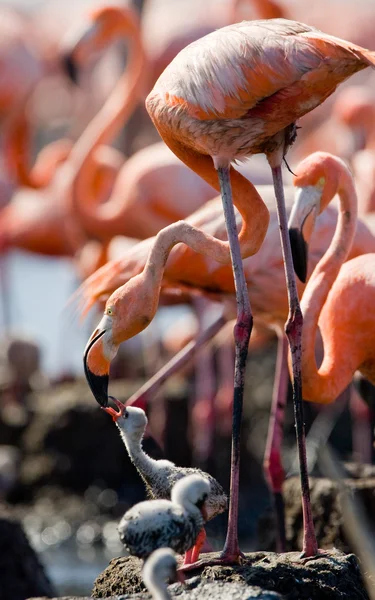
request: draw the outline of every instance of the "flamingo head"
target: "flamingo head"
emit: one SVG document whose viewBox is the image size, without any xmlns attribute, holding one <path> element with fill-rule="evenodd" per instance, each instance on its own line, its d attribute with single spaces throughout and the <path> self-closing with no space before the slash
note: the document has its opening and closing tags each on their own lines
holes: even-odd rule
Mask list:
<svg viewBox="0 0 375 600">
<path fill-rule="evenodd" d="M 199 510 L 205 522 L 208 518 L 207 501 L 211 492 L 211 486 L 209 481 L 199 473 L 195 474 L 188 475 L 177 481 L 177 482 L 173 487 L 171 493 L 171 501 L 184 507 L 189 513 L 194 508 Z"/>
<path fill-rule="evenodd" d="M 118 37 L 130 35 L 139 29 L 137 16 L 134 10 L 129 7 L 117 7 L 106 6 L 91 12 L 84 22 L 70 30 L 64 39 L 62 57 L 64 68 L 67 74 L 74 83 L 77 83 L 79 67 L 86 65 L 89 61 L 96 60 L 112 41 Z"/>
<path fill-rule="evenodd" d="M 83 361 L 86 378 L 90 388 L 97 402 L 103 407 L 108 407 L 108 388 L 110 363 L 116 355 L 120 344 L 124 341 L 134 336 L 143 330 L 150 322 L 155 314 L 158 303 L 158 294 L 149 293 L 142 272 L 116 290 L 107 301 L 102 319 L 91 336 L 85 348 Z"/>
<path fill-rule="evenodd" d="M 159 588 L 164 581 L 185 583 L 185 580 L 183 572 L 177 569 L 177 557 L 173 550 L 169 548 L 159 548 L 153 552 L 144 564 L 142 575 L 146 586 L 151 590 L 153 589 L 153 585 L 157 582 Z"/>
<path fill-rule="evenodd" d="M 109 406 L 107 407 L 102 407 L 102 409 L 110 415 L 119 428 L 126 436 L 138 438 L 142 438 L 143 435 L 148 422 L 145 412 L 141 409 L 133 406 L 126 407 L 122 402 L 111 396 L 108 398 L 113 401 L 117 407 L 118 411 Z"/>
<path fill-rule="evenodd" d="M 289 219 L 289 234 L 291 241 L 294 267 L 297 275 L 302 282 L 306 282 L 308 257 L 308 247 L 314 229 L 316 218 L 327 206 L 340 188 L 343 175 L 350 178 L 349 172 L 344 162 L 331 154 L 324 152 L 315 152 L 302 161 L 297 168 L 293 183 L 296 188 L 296 198 Z"/>
</svg>

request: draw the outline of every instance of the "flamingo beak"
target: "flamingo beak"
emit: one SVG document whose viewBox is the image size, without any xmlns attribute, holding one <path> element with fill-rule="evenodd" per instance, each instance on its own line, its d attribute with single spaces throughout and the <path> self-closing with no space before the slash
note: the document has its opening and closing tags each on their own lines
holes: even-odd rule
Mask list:
<svg viewBox="0 0 375 600">
<path fill-rule="evenodd" d="M 64 71 L 72 82 L 72 83 L 77 84 L 80 64 L 86 63 L 91 52 L 90 47 L 98 29 L 96 22 L 87 21 L 82 23 L 78 26 L 74 27 L 65 35 L 61 45 L 62 65 Z"/>
<path fill-rule="evenodd" d="M 310 239 L 313 232 L 322 194 L 322 189 L 315 186 L 297 187 L 296 199 L 291 212 L 288 225 L 293 260 L 294 270 L 301 282 L 305 283 L 307 278 L 308 260 L 308 251 Z"/>
<path fill-rule="evenodd" d="M 110 359 L 105 351 L 104 338 L 105 334 L 110 330 L 109 318 L 105 315 L 90 338 L 86 346 L 83 359 L 85 375 L 89 386 L 97 402 L 103 407 L 108 407 L 108 391 L 109 375 Z"/>
<path fill-rule="evenodd" d="M 117 411 L 111 407 L 109 406 L 105 407 L 101 406 L 102 410 L 103 410 L 112 416 L 113 421 L 116 423 L 118 419 L 122 416 L 125 410 L 125 406 L 118 400 L 114 397 L 110 396 L 108 398 L 112 400 L 116 405 L 119 410 Z"/>
<path fill-rule="evenodd" d="M 74 54 L 70 53 L 62 56 L 62 62 L 63 70 L 74 85 L 77 85 L 78 81 L 78 68 L 76 63 L 74 60 L 73 55 Z"/>
<path fill-rule="evenodd" d="M 201 513 L 203 518 L 206 523 L 208 519 L 208 514 L 207 509 L 205 504 L 203 504 L 203 506 L 201 508 Z"/>
</svg>

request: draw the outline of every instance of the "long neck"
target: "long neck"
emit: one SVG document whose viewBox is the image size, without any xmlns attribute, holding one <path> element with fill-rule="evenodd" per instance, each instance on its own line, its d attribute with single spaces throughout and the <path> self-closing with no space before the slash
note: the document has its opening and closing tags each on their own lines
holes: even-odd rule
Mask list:
<svg viewBox="0 0 375 600">
<path fill-rule="evenodd" d="M 342 170 L 338 191 L 340 203 L 337 226 L 331 243 L 325 254 L 316 266 L 306 287 L 301 302 L 301 307 L 304 317 L 302 348 L 302 383 L 304 396 L 309 399 L 314 397 L 318 400 L 329 401 L 337 397 L 334 374 L 335 366 L 326 353 L 319 369 L 317 367 L 315 357 L 315 341 L 319 317 L 331 287 L 337 276 L 341 266 L 346 259 L 350 250 L 355 233 L 357 216 L 357 201 L 353 181 L 348 171 Z M 323 346 L 325 342 L 323 337 Z"/>
<path fill-rule="evenodd" d="M 264 239 L 269 224 L 269 212 L 262 199 L 252 183 L 231 167 L 230 172 L 233 203 L 241 214 L 243 222 L 239 237 L 243 258 L 253 255 L 258 251 Z M 168 129 L 163 129 L 159 122 L 153 121 L 165 142 L 175 154 L 179 158 L 216 190 L 221 192 L 217 172 L 214 166 L 212 158 L 182 144 L 172 137 Z"/>
<path fill-rule="evenodd" d="M 31 139 L 30 122 L 27 116 L 27 104 L 29 97 L 28 93 L 19 103 L 8 120 L 5 130 L 5 157 L 9 174 L 22 186 L 26 186 L 36 189 L 43 186 L 44 182 L 34 175 L 31 169 L 30 162 Z"/>
<path fill-rule="evenodd" d="M 165 582 L 161 580 L 157 573 L 153 573 L 146 576 L 148 577 L 144 576 L 144 582 L 147 588 L 150 593 L 153 600 L 171 600 L 171 597 L 168 591 L 167 586 Z"/>
<path fill-rule="evenodd" d="M 100 229 L 102 224 L 93 212 L 87 197 L 91 179 L 91 173 L 94 153 L 99 146 L 112 140 L 129 117 L 138 103 L 145 74 L 145 55 L 141 41 L 138 21 L 134 21 L 132 29 L 129 34 L 129 22 L 119 10 L 119 20 L 118 27 L 123 29 L 129 40 L 129 53 L 127 67 L 119 80 L 110 96 L 104 105 L 87 127 L 74 147 L 69 159 L 73 169 L 72 194 L 73 208 L 78 215 L 84 228 L 90 231 Z"/>
<path fill-rule="evenodd" d="M 230 255 L 228 243 L 217 239 L 184 221 L 179 221 L 165 228 L 158 233 L 149 254 L 143 272 L 128 281 L 125 287 L 126 292 L 142 298 L 142 302 L 132 302 L 132 306 L 128 308 L 126 315 L 127 325 L 123 332 L 125 336 L 119 342 L 129 338 L 137 334 L 147 326 L 155 316 L 158 307 L 160 293 L 166 262 L 173 247 L 179 243 L 184 243 L 197 252 L 225 264 L 230 263 Z M 122 294 L 121 287 L 118 293 Z"/>
<path fill-rule="evenodd" d="M 151 458 L 142 448 L 142 437 L 125 435 L 125 433 L 119 428 L 121 437 L 125 445 L 130 458 L 136 468 L 142 477 L 148 481 L 152 480 L 153 475 L 157 466 L 157 461 Z"/>
</svg>

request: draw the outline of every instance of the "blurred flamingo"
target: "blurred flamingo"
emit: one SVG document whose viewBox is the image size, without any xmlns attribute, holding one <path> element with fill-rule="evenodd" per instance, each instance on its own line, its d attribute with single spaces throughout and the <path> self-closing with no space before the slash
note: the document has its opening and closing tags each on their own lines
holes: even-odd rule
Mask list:
<svg viewBox="0 0 375 600">
<path fill-rule="evenodd" d="M 320 125 L 315 127 L 302 141 L 298 146 L 295 153 L 298 157 L 303 158 L 316 151 L 320 150 L 332 153 L 351 162 L 357 151 L 374 146 L 374 133 L 373 122 L 375 110 L 375 97 L 371 90 L 359 85 L 345 87 L 339 91 L 332 106 L 330 114 Z"/>
<path fill-rule="evenodd" d="M 124 235 L 141 239 L 154 234 L 171 223 L 187 216 L 215 195 L 215 190 L 190 169 L 163 143 L 159 142 L 151 145 L 137 152 L 125 162 L 119 174 L 110 198 L 105 203 L 87 202 L 86 179 L 90 177 L 91 161 L 83 161 L 79 174 L 75 183 L 73 199 L 75 211 L 85 232 L 88 236 L 108 243 L 115 235 Z M 94 119 L 97 134 L 92 124 L 92 153 L 99 143 L 108 142 L 121 128 L 124 118 L 124 101 L 127 105 L 127 115 L 139 100 L 139 82 L 131 91 L 124 86 L 128 81 L 127 76 L 124 81 L 119 82 L 113 93 L 111 108 L 111 120 L 108 113 L 104 113 L 105 119 L 101 113 Z M 98 51 L 104 42 L 108 44 L 120 33 L 112 25 L 111 19 L 115 19 L 122 9 L 114 8 L 108 9 L 113 17 L 104 20 L 99 12 L 96 18 L 101 19 L 101 37 L 89 37 L 84 33 L 78 40 L 74 39 L 74 48 L 66 48 L 66 61 L 74 73 L 77 69 L 77 63 L 81 64 Z M 257 164 L 244 167 L 246 172 L 251 172 L 255 181 L 261 183 L 265 181 L 264 170 Z M 147 71 L 144 64 L 139 62 L 137 68 L 143 72 Z"/>
<path fill-rule="evenodd" d="M 295 121 L 320 104 L 335 91 L 338 84 L 354 73 L 375 64 L 375 54 L 352 44 L 332 37 L 299 22 L 276 20 L 245 22 L 216 31 L 181 51 L 160 77 L 146 101 L 146 107 L 162 138 L 181 159 L 213 186 L 221 189 L 236 286 L 238 313 L 235 331 L 236 355 L 232 439 L 231 498 L 226 542 L 219 562 L 238 561 L 240 554 L 237 529 L 240 443 L 240 430 L 247 349 L 252 325 L 251 312 L 234 219 L 231 186 L 232 182 L 234 205 L 239 206 L 241 195 L 250 194 L 253 206 L 253 218 L 250 226 L 241 232 L 246 241 L 245 256 L 255 254 L 263 241 L 268 223 L 267 212 L 260 198 L 255 196 L 250 185 L 230 170 L 230 163 L 256 153 L 265 153 L 271 166 L 278 209 L 290 307 L 286 330 L 293 361 L 293 389 L 297 440 L 300 462 L 304 528 L 303 555 L 314 556 L 318 550 L 315 536 L 310 503 L 304 432 L 301 384 L 301 356 L 302 316 L 299 305 L 287 228 L 281 172 L 281 165 L 288 148 L 296 137 Z"/>
<path fill-rule="evenodd" d="M 44 72 L 44 66 L 36 44 L 30 32 L 24 19 L 15 10 L 1 6 L 0 31 L 0 75 L 2 83 L 0 94 L 0 115 L 2 119 L 7 118 L 14 111 L 17 106 L 41 78 Z"/>
<path fill-rule="evenodd" d="M 143 55 L 139 37 L 139 27 L 136 14 L 131 8 L 125 8 L 120 11 L 105 9 L 94 12 L 86 34 L 95 46 L 110 23 L 120 32 L 126 31 L 132 48 L 126 71 L 118 85 L 122 90 L 121 106 L 117 108 L 118 93 L 114 92 L 74 145 L 66 161 L 57 170 L 50 184 L 41 192 L 32 194 L 21 190 L 12 204 L 2 211 L 0 218 L 0 246 L 3 250 L 13 246 L 45 254 L 74 256 L 83 246 L 88 238 L 75 217 L 72 197 L 81 168 L 89 164 L 90 168 L 85 180 L 84 197 L 87 202 L 94 201 L 99 202 L 108 195 L 119 167 L 119 154 L 115 149 L 109 148 L 103 149 L 102 143 L 106 136 L 111 137 L 112 129 L 116 130 L 118 120 L 125 119 L 134 105 L 134 94 L 140 84 L 142 75 Z M 74 48 L 74 56 L 84 60 L 85 43 L 82 50 L 79 41 Z M 98 176 L 96 165 L 102 170 Z M 99 143 L 93 144 L 99 137 Z"/>
</svg>

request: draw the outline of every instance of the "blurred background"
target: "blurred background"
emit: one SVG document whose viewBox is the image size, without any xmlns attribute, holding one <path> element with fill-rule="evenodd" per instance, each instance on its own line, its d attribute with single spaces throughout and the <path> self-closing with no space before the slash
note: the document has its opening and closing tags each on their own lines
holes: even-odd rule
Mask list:
<svg viewBox="0 0 375 600">
<path fill-rule="evenodd" d="M 97 406 L 83 377 L 82 353 L 103 308 L 100 298 L 85 296 L 83 305 L 92 309 L 83 318 L 72 296 L 84 279 L 109 260 L 125 256 L 139 239 L 149 238 L 158 230 L 157 202 L 152 208 L 147 227 L 142 220 L 150 190 L 173 195 L 194 190 L 195 205 L 184 205 L 185 217 L 217 193 L 187 179 L 165 149 L 160 148 L 158 135 L 145 111 L 144 100 L 159 75 L 181 48 L 216 28 L 245 19 L 281 16 L 301 21 L 374 50 L 375 5 L 372 0 L 241 0 L 134 0 L 133 6 L 140 18 L 139 35 L 146 59 L 127 118 L 119 119 L 116 134 L 109 142 L 110 148 L 97 157 L 98 169 L 89 185 L 97 206 L 115 200 L 106 217 L 126 196 L 130 209 L 122 213 L 124 231 L 114 226 L 101 238 L 100 229 L 72 199 L 68 184 L 74 169 L 72 148 L 108 98 L 131 61 L 127 36 L 118 36 L 85 60 L 73 84 L 66 71 L 65 51 L 74 36 L 78 37 L 93 10 L 106 4 L 122 6 L 126 3 L 83 0 L 0 0 L 0 498 L 21 521 L 59 594 L 89 594 L 96 576 L 121 549 L 116 530 L 117 521 L 128 507 L 145 496 L 142 484 L 129 461 L 114 424 Z M 145 441 L 145 449 L 157 458 L 163 455 L 181 465 L 198 465 L 210 471 L 228 488 L 230 447 L 230 373 L 221 375 L 233 360 L 230 328 L 201 353 L 199 360 L 171 378 L 150 407 L 150 435 Z M 353 77 L 323 105 L 302 119 L 297 141 L 287 157 L 291 169 L 314 149 L 337 153 L 350 164 L 357 181 L 360 202 L 370 228 L 375 186 L 374 134 L 375 78 L 369 69 Z M 259 548 L 258 518 L 271 503 L 262 472 L 262 464 L 272 392 L 277 342 L 272 324 L 260 322 L 250 352 L 246 396 L 241 483 L 240 533 L 244 550 Z M 111 392 L 123 401 L 212 320 L 219 306 L 214 302 L 202 311 L 182 294 L 171 302 L 164 301 L 153 323 L 142 334 L 124 344 L 113 367 Z M 331 438 L 343 459 L 361 458 L 371 463 L 371 440 L 363 452 L 352 444 L 351 419 L 345 398 Z M 292 469 L 295 452 L 291 409 L 286 417 L 285 471 Z M 254 157 L 250 162 L 249 179 L 271 184 L 264 158 Z M 208 528 L 214 548 L 221 548 L 227 519 L 224 515 Z M 309 426 L 317 411 L 307 405 L 306 421 Z M 222 395 L 220 423 L 213 417 Z M 167 206 L 161 216 L 174 220 L 171 209 Z M 371 420 L 367 408 L 361 405 L 365 420 Z M 270 548 L 274 543 L 272 536 L 263 543 Z M 285 180 L 290 183 L 291 176 L 285 169 Z M 169 171 L 169 160 L 177 171 Z"/>
</svg>

